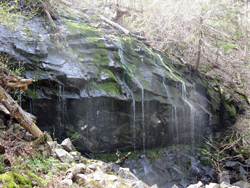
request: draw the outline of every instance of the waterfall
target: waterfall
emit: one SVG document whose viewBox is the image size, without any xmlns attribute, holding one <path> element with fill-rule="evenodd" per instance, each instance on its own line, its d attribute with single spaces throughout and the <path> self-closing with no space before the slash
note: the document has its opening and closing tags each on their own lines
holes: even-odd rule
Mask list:
<svg viewBox="0 0 250 188">
<path fill-rule="evenodd" d="M 19 97 L 20 101 L 19 102 L 19 106 L 22 107 L 22 93 L 20 88 L 19 93 Z M 20 69 L 20 59 L 18 62 L 18 69 Z"/>
<path fill-rule="evenodd" d="M 189 102 L 188 103 L 187 96 L 186 86 L 184 82 L 185 81 L 183 81 L 175 75 L 172 71 L 163 61 L 162 57 L 158 54 L 157 54 L 159 58 L 161 63 L 169 72 L 173 78 L 174 78 L 181 83 L 181 99 L 189 106 L 190 110 L 190 121 L 191 141 L 191 145 L 194 146 L 195 144 L 195 137 L 194 133 L 195 129 L 195 122 L 196 110 L 194 106 Z M 185 110 L 183 107 L 183 117 L 185 118 Z M 178 136 L 178 131 L 176 131 L 177 133 Z M 185 123 L 185 119 L 184 120 Z M 177 130 L 177 127 L 176 128 Z"/>
<path fill-rule="evenodd" d="M 135 123 L 135 114 L 136 116 L 135 112 L 136 114 L 135 107 L 135 99 L 132 91 L 128 86 L 125 81 L 125 73 L 124 71 L 123 82 L 121 81 L 119 76 L 116 76 L 117 80 L 121 83 L 123 83 L 125 87 L 130 94 L 132 98 L 132 109 L 133 117 L 131 125 L 132 123 L 133 142 L 133 147 L 135 151 L 136 147 L 136 138 L 135 140 L 136 136 Z M 129 98 L 129 94 L 127 92 L 127 94 Z"/>
<path fill-rule="evenodd" d="M 183 100 L 187 103 L 190 108 L 190 120 L 191 120 L 190 124 L 191 132 L 191 144 L 194 148 L 195 144 L 195 140 L 194 136 L 195 126 L 194 128 L 195 124 L 195 110 L 194 106 L 187 101 L 187 99 L 182 97 Z"/>
<path fill-rule="evenodd" d="M 186 92 L 187 94 L 186 90 L 186 86 L 184 82 L 174 74 L 170 68 L 164 63 L 162 58 L 158 53 L 157 55 L 159 58 L 161 63 L 169 72 L 172 76 L 174 78 L 182 84 L 181 88 L 182 87 L 181 93 L 182 91 L 182 97 L 185 98 L 186 98 Z"/>
<path fill-rule="evenodd" d="M 64 86 L 63 86 L 59 84 L 58 85 L 58 102 L 57 106 L 58 122 L 58 134 L 59 132 L 58 137 L 61 138 L 62 138 L 62 135 L 64 131 L 65 118 L 66 112 L 66 100 L 64 92 Z"/>
<path fill-rule="evenodd" d="M 123 53 L 123 48 L 121 44 L 120 40 L 116 39 L 114 39 L 114 41 L 116 44 L 118 48 L 118 52 L 122 65 L 125 70 L 128 70 L 128 72 L 132 79 L 136 80 L 135 81 L 139 86 L 141 90 L 141 94 L 142 108 L 142 126 L 143 134 L 142 132 L 143 145 L 143 149 L 145 152 L 145 141 L 146 143 L 145 137 L 145 133 L 144 116 L 144 89 L 143 87 L 137 79 L 133 73 L 130 67 L 126 65 L 128 64 L 127 63 L 124 58 Z"/>
<path fill-rule="evenodd" d="M 195 83 L 193 83 L 194 93 L 197 99 L 198 99 L 196 105 L 202 109 L 205 113 L 209 115 L 208 121 L 208 125 L 210 125 L 205 127 L 208 128 L 206 132 L 208 136 L 209 134 L 210 136 L 209 140 L 210 139 L 212 138 L 212 132 L 211 128 L 212 118 L 213 116 L 207 109 L 208 102 L 206 98 L 198 93 L 196 91 Z M 202 122 L 201 120 L 200 122 Z M 205 123 L 204 121 L 203 123 Z"/>
<path fill-rule="evenodd" d="M 179 129 L 177 119 L 177 110 L 175 105 L 172 105 L 172 121 L 173 127 L 177 128 L 176 129 L 176 133 L 177 143 L 179 143 Z"/>
<path fill-rule="evenodd" d="M 166 80 L 166 78 L 163 71 L 159 71 L 160 75 L 163 77 L 163 81 L 162 83 L 164 87 L 167 94 L 168 99 L 170 102 L 172 106 L 171 115 L 171 127 L 172 135 L 174 135 L 174 130 L 175 128 L 176 132 L 177 143 L 179 143 L 179 137 L 178 132 L 179 132 L 178 128 L 177 115 L 177 111 L 176 106 L 173 102 L 171 96 L 170 92 L 169 94 L 169 89 L 167 85 L 165 84 Z M 155 63 L 155 56 L 152 57 L 154 57 L 153 61 L 156 66 L 161 70 L 158 64 Z M 159 55 L 160 54 L 157 54 L 160 59 L 161 59 Z M 152 51 L 151 48 L 150 50 Z M 151 53 L 150 56 L 151 58 Z"/>
</svg>

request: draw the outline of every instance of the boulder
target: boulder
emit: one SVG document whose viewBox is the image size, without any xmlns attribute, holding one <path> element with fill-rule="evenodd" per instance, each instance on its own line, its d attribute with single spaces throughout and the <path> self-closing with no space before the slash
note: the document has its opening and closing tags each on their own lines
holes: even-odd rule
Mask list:
<svg viewBox="0 0 250 188">
<path fill-rule="evenodd" d="M 250 183 L 249 183 L 246 181 L 238 181 L 238 182 L 231 184 L 234 186 L 236 186 L 242 188 L 250 188 Z"/>
<path fill-rule="evenodd" d="M 138 178 L 133 175 L 129 170 L 129 168 L 120 168 L 118 172 L 118 177 L 125 179 L 127 179 L 132 180 L 139 181 Z"/>
<path fill-rule="evenodd" d="M 13 126 L 12 124 L 6 132 L 7 135 L 12 135 L 14 133 L 13 130 Z"/>
<path fill-rule="evenodd" d="M 106 187 L 106 180 L 104 179 L 102 179 L 98 182 L 104 187 Z"/>
<path fill-rule="evenodd" d="M 63 148 L 64 149 L 69 152 L 73 151 L 72 150 L 72 144 L 69 138 L 66 138 L 61 144 L 61 145 Z"/>
<path fill-rule="evenodd" d="M 75 182 L 79 184 L 79 183 L 83 183 L 87 182 L 87 178 L 86 175 L 82 174 L 76 174 L 73 179 L 73 182 Z"/>
<path fill-rule="evenodd" d="M 239 175 L 240 179 L 244 180 L 248 179 L 246 177 L 248 173 L 242 166 L 239 166 L 238 170 L 240 174 Z"/>
<path fill-rule="evenodd" d="M 210 183 L 207 185 L 205 185 L 205 188 L 219 188 L 219 184 L 215 183 Z"/>
<path fill-rule="evenodd" d="M 229 171 L 222 171 L 222 172 L 219 176 L 218 178 L 220 183 L 224 182 L 228 184 L 230 184 L 230 179 L 232 178 Z"/>
<path fill-rule="evenodd" d="M 23 139 L 27 141 L 31 141 L 34 140 L 34 136 L 28 132 L 26 132 L 23 138 Z"/>
<path fill-rule="evenodd" d="M 203 186 L 203 184 L 200 180 L 197 184 L 193 184 L 188 186 L 187 188 L 202 188 Z"/>
<path fill-rule="evenodd" d="M 239 162 L 232 161 L 228 161 L 225 166 L 228 167 L 235 169 L 239 166 L 238 163 Z"/>
<path fill-rule="evenodd" d="M 66 151 L 62 149 L 55 149 L 55 152 L 57 156 L 60 160 L 61 161 L 64 163 L 69 163 L 73 162 L 74 159 L 73 156 L 72 156 Z"/>
<path fill-rule="evenodd" d="M 232 185 L 228 184 L 230 183 L 223 182 L 218 186 L 221 188 L 240 188 L 240 187 Z"/>
<path fill-rule="evenodd" d="M 93 171 L 96 171 L 98 167 L 96 164 L 91 164 L 87 167 Z"/>
<path fill-rule="evenodd" d="M 84 164 L 80 163 L 75 165 L 74 166 L 66 171 L 66 174 L 68 174 L 72 173 L 73 175 L 80 174 L 84 174 L 86 170 L 86 166 Z"/>
<path fill-rule="evenodd" d="M 111 165 L 111 166 L 115 173 L 119 173 L 118 172 L 120 168 L 120 165 L 114 163 L 112 164 Z"/>
<path fill-rule="evenodd" d="M 178 188 L 178 186 L 174 184 L 171 188 Z M 157 186 L 156 188 L 158 188 Z"/>
<path fill-rule="evenodd" d="M 133 183 L 131 186 L 131 188 L 145 188 L 144 183 L 141 181 L 140 181 Z"/>
<path fill-rule="evenodd" d="M 106 179 L 112 182 L 114 182 L 118 180 L 118 177 L 114 175 L 108 175 L 107 174 Z"/>
<path fill-rule="evenodd" d="M 69 179 L 65 179 L 60 182 L 60 183 L 65 186 L 72 186 L 73 185 L 73 181 Z"/>
<path fill-rule="evenodd" d="M 76 152 L 70 152 L 70 156 L 71 154 L 74 158 L 74 162 L 75 161 L 79 162 L 81 157 L 81 154 L 80 153 L 75 151 Z"/>
</svg>

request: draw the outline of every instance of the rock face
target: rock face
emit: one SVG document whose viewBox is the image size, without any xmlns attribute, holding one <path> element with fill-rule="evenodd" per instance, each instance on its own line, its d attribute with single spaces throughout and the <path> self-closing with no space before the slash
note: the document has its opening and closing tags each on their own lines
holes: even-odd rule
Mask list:
<svg viewBox="0 0 250 188">
<path fill-rule="evenodd" d="M 223 103 L 223 97 L 217 92 L 205 84 L 201 75 L 191 70 L 190 66 L 167 54 L 163 54 L 148 47 L 141 42 L 127 35 L 109 35 L 85 22 L 80 13 L 70 14 L 62 10 L 58 10 L 61 15 L 61 19 L 57 21 L 57 29 L 51 28 L 44 18 L 36 17 L 31 21 L 21 20 L 24 24 L 19 26 L 19 31 L 13 31 L 3 26 L 0 26 L 1 33 L 0 38 L 1 43 L 0 52 L 10 55 L 13 62 L 24 62 L 24 76 L 35 78 L 36 82 L 27 91 L 26 103 L 22 106 L 37 117 L 37 124 L 43 130 L 49 131 L 59 140 L 69 137 L 73 140 L 79 151 L 102 152 L 116 149 L 123 150 L 150 148 L 176 143 L 182 143 L 196 145 L 199 141 L 201 135 L 207 135 L 211 133 L 212 127 L 216 128 L 234 117 L 233 109 Z"/>
<path fill-rule="evenodd" d="M 131 156 L 129 159 L 126 159 L 123 165 L 124 168 L 129 168 L 132 173 L 139 179 L 146 183 L 147 185 L 152 186 L 156 184 L 160 188 L 171 187 L 186 187 L 191 184 L 195 184 L 200 181 L 201 181 L 205 184 L 209 182 L 213 182 L 216 181 L 216 172 L 211 168 L 203 165 L 199 159 L 201 151 L 192 149 L 186 145 L 184 146 L 177 146 L 167 147 L 158 151 L 148 151 L 148 153 L 140 156 L 136 158 Z"/>
</svg>

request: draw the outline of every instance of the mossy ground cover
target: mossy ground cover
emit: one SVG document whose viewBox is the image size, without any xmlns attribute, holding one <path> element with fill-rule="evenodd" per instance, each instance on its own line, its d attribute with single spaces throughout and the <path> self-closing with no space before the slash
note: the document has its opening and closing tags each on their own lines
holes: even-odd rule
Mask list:
<svg viewBox="0 0 250 188">
<path fill-rule="evenodd" d="M 71 33 L 71 34 L 75 35 L 80 33 L 84 36 L 82 37 L 101 37 L 101 32 L 98 30 L 84 23 L 78 22 L 71 20 L 70 21 L 66 19 L 64 19 L 65 26 Z"/>
<path fill-rule="evenodd" d="M 0 175 L 0 181 L 1 181 L 3 185 L 2 188 L 20 188 L 24 187 L 24 186 L 29 188 L 33 187 L 34 183 L 33 185 L 32 182 L 29 178 L 25 177 L 20 174 L 12 172 L 9 173 Z"/>
<path fill-rule="evenodd" d="M 46 147 L 41 147 L 34 149 L 28 144 L 19 144 L 22 142 L 18 141 L 19 145 L 21 145 L 24 147 L 17 149 L 15 146 L 6 151 L 6 153 L 0 156 L 0 167 L 1 171 L 0 180 L 0 186 L 6 188 L 41 187 L 47 187 L 52 182 L 58 184 L 65 175 L 66 170 L 71 166 L 66 163 L 62 163 L 57 159 L 51 157 L 47 158 L 42 155 L 45 154 Z M 6 147 L 7 142 L 3 139 L 0 139 L 0 143 Z M 5 134 L 3 131 L 1 134 Z"/>
</svg>

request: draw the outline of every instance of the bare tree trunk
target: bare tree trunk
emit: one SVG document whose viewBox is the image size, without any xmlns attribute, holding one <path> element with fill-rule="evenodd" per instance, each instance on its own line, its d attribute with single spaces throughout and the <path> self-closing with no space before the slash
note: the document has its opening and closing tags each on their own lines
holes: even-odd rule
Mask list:
<svg viewBox="0 0 250 188">
<path fill-rule="evenodd" d="M 20 124 L 22 126 L 30 133 L 36 138 L 38 138 L 43 135 L 42 131 L 36 126 L 29 116 L 27 116 L 25 111 L 18 105 L 16 101 L 14 101 L 10 95 L 0 86 L 0 103 L 2 103 L 11 114 Z"/>
<path fill-rule="evenodd" d="M 200 62 L 201 52 L 202 38 L 202 32 L 201 28 L 203 21 L 202 17 L 200 17 L 200 24 L 199 37 L 198 48 L 197 53 L 197 57 L 195 65 L 195 70 L 198 71 L 199 66 Z"/>
</svg>

